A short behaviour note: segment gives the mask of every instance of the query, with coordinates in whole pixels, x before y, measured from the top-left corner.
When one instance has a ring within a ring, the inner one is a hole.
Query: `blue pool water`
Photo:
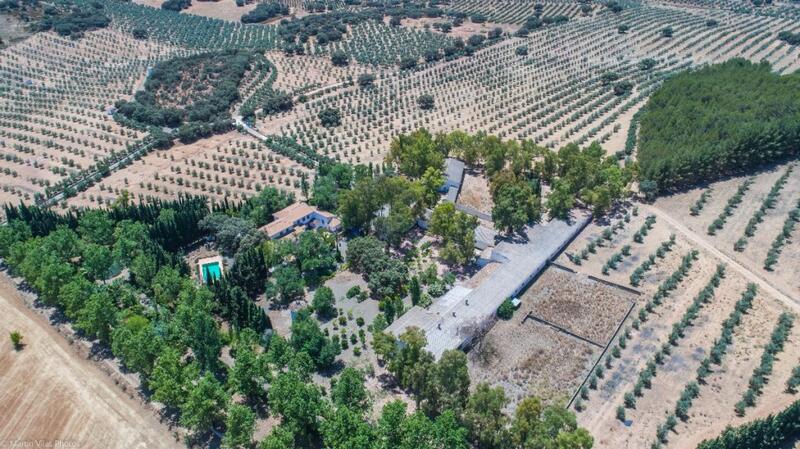
[[[221,277],[221,270],[219,262],[214,262],[208,264],[202,265],[202,269],[203,279],[204,282],[208,282],[209,279],[216,280]]]

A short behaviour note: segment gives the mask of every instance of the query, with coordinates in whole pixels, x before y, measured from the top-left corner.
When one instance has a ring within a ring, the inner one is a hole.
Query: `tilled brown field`
[[[97,449],[123,449],[176,448],[181,446],[151,412],[145,410],[127,396],[90,362],[78,356],[44,319],[25,307],[16,290],[4,278],[0,280],[0,383],[0,447],[55,447]],[[13,350],[8,335],[13,329],[23,333],[25,348],[18,352]]]

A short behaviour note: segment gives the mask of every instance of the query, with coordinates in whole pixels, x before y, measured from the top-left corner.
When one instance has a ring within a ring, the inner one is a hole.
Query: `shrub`
[[[353,298],[357,296],[361,293],[361,287],[357,285],[354,285],[348,289],[346,293],[346,297],[349,299]]]
[[[511,319],[515,311],[515,308],[510,299],[506,299],[500,306],[497,310],[497,315],[500,319],[507,320]]]
[[[425,110],[430,110],[434,108],[435,104],[434,97],[429,94],[423,94],[418,97],[417,102],[420,109]]]
[[[374,74],[368,73],[362,73],[364,74],[360,74],[357,81],[360,87],[365,88],[370,87],[373,85],[376,78]]]
[[[332,108],[326,108],[319,112],[318,117],[322,125],[326,127],[335,127],[341,125],[341,113],[338,109]]]
[[[12,343],[14,349],[17,351],[21,350],[23,347],[23,336],[20,332],[15,330],[15,331],[10,332],[10,339]]]
[[[343,51],[338,50],[331,53],[331,61],[334,66],[343,67],[349,65],[350,57]]]

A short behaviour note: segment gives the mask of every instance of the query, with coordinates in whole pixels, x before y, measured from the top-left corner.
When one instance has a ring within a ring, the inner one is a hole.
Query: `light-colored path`
[[[749,281],[757,284],[760,290],[782,302],[793,311],[800,312],[800,300],[788,296],[776,288],[763,278],[727,255],[696,233],[688,228],[672,217],[666,212],[654,206],[643,204],[642,207],[653,214],[667,222],[677,230],[683,234],[690,240],[719,259],[730,267],[738,272]]]
[[[165,425],[159,423],[156,415],[129,397],[90,361],[83,358],[54,330],[44,317],[27,308],[21,296],[3,272],[0,276],[0,447],[67,447],[79,449],[155,449],[184,447],[177,443]],[[25,348],[14,352],[8,335],[13,329],[23,333]]]

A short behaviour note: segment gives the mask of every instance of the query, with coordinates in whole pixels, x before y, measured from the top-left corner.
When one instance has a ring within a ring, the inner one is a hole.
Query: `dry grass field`
[[[473,383],[486,382],[503,387],[509,400],[508,409],[512,411],[521,400],[532,395],[536,395],[549,402],[560,401],[566,402],[574,389],[578,387],[601,351],[598,348],[562,333],[549,326],[531,321],[521,323],[525,314],[518,311],[512,320],[498,321],[476,346],[468,353],[470,374]]]
[[[555,324],[577,335],[604,346],[613,335],[618,325],[625,316],[633,303],[633,296],[623,290],[594,281],[583,275],[576,275],[556,268],[552,268],[544,272],[538,280],[520,298],[525,306],[520,311]]]
[[[585,377],[633,303],[632,295],[621,290],[551,266],[520,297],[522,304],[509,321],[499,320],[469,354],[471,374],[475,383],[481,381],[498,382],[503,385],[512,401],[510,406],[514,407],[517,401],[533,394],[552,400],[568,399]],[[569,335],[554,326],[560,327],[576,335]],[[547,324],[532,317],[552,323]]]
[[[103,449],[181,448],[164,424],[158,422],[156,415],[129,397],[90,361],[77,354],[43,317],[26,308],[14,286],[3,273],[0,283],[0,381],[0,410],[0,447],[65,447]],[[21,331],[25,347],[20,351],[13,350],[8,335],[13,330]],[[20,446],[36,442],[52,446]]]

